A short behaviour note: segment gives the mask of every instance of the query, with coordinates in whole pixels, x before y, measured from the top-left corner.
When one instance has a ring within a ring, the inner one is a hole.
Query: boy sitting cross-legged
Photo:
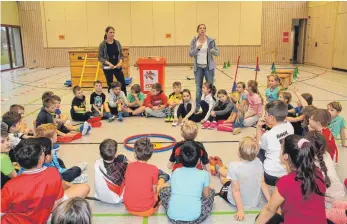
[[[94,82],[94,87],[95,91],[91,94],[90,99],[90,103],[92,112],[94,116],[99,116],[103,118],[104,119],[108,119],[109,122],[112,122],[115,118],[115,116],[110,113],[110,109],[107,103],[105,103],[106,101],[106,95],[103,93],[102,88],[102,83],[98,80]]]
[[[158,83],[156,83],[152,85],[152,87],[151,91],[147,96],[147,97],[145,101],[145,107],[146,116],[148,117],[152,116],[153,117],[163,118],[166,116],[167,104],[167,98],[165,94],[162,90],[162,86]]]
[[[108,101],[111,113],[115,115],[117,114],[118,116],[118,121],[123,121],[123,112],[127,110],[126,109],[128,106],[127,98],[124,92],[122,90],[121,92],[122,85],[120,82],[116,81],[111,84],[111,88],[109,91],[109,99]]]
[[[86,197],[89,192],[89,186],[84,184],[72,186],[64,192],[63,187],[63,183],[59,174],[56,168],[47,167],[43,167],[43,163],[45,159],[45,152],[51,151],[51,148],[43,147],[39,139],[31,138],[22,140],[17,146],[15,150],[16,157],[20,166],[26,170],[21,175],[7,182],[3,189],[1,191],[1,221],[3,224],[24,223],[46,223],[52,210],[57,206],[59,202],[75,197]]]
[[[22,133],[26,135],[34,135],[34,131],[30,128],[28,126],[24,120],[22,120],[21,124],[20,133]],[[17,104],[14,104],[10,106],[10,111],[12,111],[16,112],[20,114],[22,119],[24,118],[25,110],[26,109],[22,106]]]

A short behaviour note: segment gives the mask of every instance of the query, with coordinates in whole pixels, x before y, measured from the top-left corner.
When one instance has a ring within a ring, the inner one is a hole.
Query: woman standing
[[[119,41],[114,39],[115,28],[108,26],[105,31],[104,40],[100,43],[99,47],[98,60],[102,63],[104,72],[107,82],[109,91],[113,80],[113,76],[115,76],[117,80],[122,84],[121,90],[127,95],[126,88],[125,79],[122,70],[122,63],[124,58],[123,56],[122,49],[121,45]]]
[[[196,107],[199,111],[202,92],[203,77],[205,77],[205,80],[213,85],[215,69],[216,65],[212,55],[217,56],[219,55],[219,51],[216,45],[215,40],[211,38],[206,35],[206,28],[205,24],[199,24],[197,28],[198,36],[193,38],[190,45],[190,49],[189,56],[194,58],[194,72],[196,87]]]

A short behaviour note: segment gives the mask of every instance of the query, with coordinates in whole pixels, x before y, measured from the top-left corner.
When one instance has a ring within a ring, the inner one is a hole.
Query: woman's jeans
[[[200,103],[202,94],[202,87],[204,76],[205,78],[205,80],[210,83],[213,84],[214,80],[214,76],[215,70],[208,70],[208,67],[204,68],[199,67],[198,66],[197,71],[194,72],[196,87],[196,107],[197,111],[200,107]]]

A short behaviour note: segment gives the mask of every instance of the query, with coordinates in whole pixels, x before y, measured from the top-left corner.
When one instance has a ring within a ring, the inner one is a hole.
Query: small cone
[[[258,64],[255,70],[256,71],[260,71],[260,68]]]
[[[299,73],[300,75],[299,70],[297,65],[296,68],[294,70],[293,75],[293,79],[296,80],[296,78],[297,80]]]
[[[272,73],[271,71],[272,74],[276,73],[276,69],[275,64],[272,69]]]
[[[227,69],[227,64],[228,63],[224,62],[223,69]]]
[[[275,63],[273,61],[272,65],[271,70],[275,68]]]
[[[236,82],[234,82],[232,88],[232,92],[236,92],[236,86],[237,88]]]
[[[231,67],[231,63],[230,60],[228,60],[227,67]]]

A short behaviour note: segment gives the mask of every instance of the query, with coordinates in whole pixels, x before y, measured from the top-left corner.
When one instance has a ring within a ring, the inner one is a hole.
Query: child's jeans
[[[171,223],[176,224],[199,224],[201,223],[210,215],[213,208],[213,204],[214,200],[215,192],[213,189],[210,189],[210,193],[208,198],[203,198],[202,201],[201,210],[201,214],[199,218],[193,221],[187,221],[173,220],[169,217],[168,217]],[[168,210],[171,193],[171,187],[163,187],[160,192],[159,196],[161,203],[167,212]],[[189,200],[187,200],[187,203],[189,203]]]
[[[161,118],[165,118],[166,116],[166,114],[167,108],[166,108],[159,110],[154,110],[151,108],[147,107],[146,106],[145,111],[149,116]]]

